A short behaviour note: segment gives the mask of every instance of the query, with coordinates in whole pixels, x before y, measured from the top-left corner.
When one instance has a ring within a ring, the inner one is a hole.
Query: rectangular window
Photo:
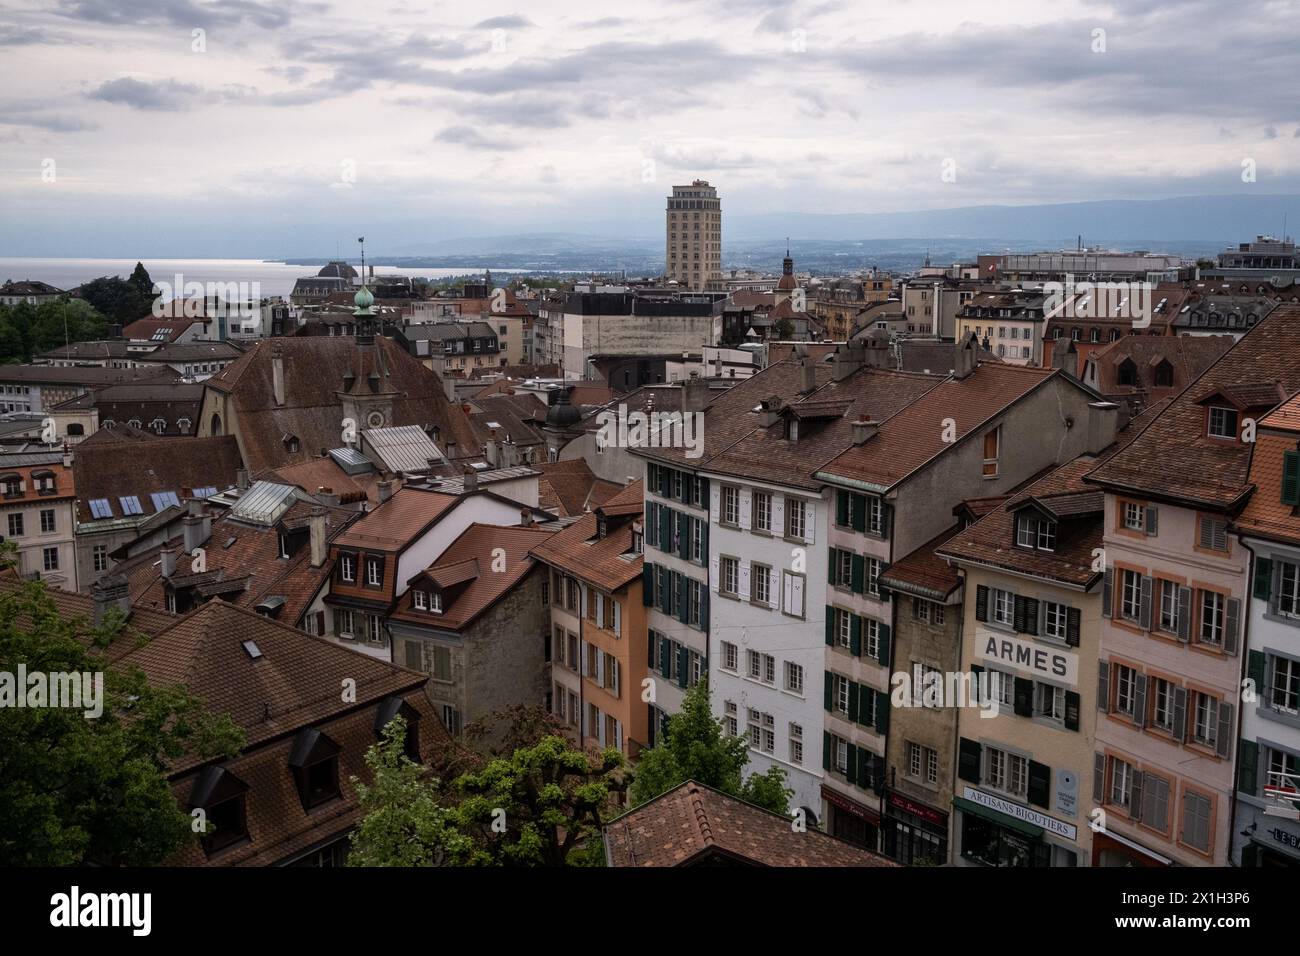
[[[739,583],[739,560],[733,557],[721,557],[720,562],[721,579],[720,584],[720,592],[734,596],[738,595]]]
[[[803,666],[787,660],[784,665],[785,675],[785,690],[798,694],[803,694],[804,678]]]
[[[1211,406],[1209,410],[1208,421],[1208,433],[1209,437],[1217,438],[1236,439],[1238,431],[1237,429],[1238,413],[1235,409]]]
[[[1284,561],[1279,561],[1279,587],[1276,610],[1279,614],[1290,617],[1300,616],[1300,565]]]
[[[762,671],[762,663],[761,656],[757,651],[751,650],[747,650],[748,676],[756,680],[760,679]]]
[[[847,550],[832,549],[832,559],[833,585],[848,588],[852,588],[852,564],[853,554]]]
[[[763,682],[774,686],[776,678],[775,659],[772,655],[762,654],[763,662],[763,674],[762,678]]]
[[[382,619],[376,615],[367,615],[367,637],[370,643],[379,644],[384,642],[383,625]]]
[[[993,429],[984,435],[983,444],[983,460],[982,473],[985,478],[997,477],[1000,443],[1000,427]]]
[[[849,710],[852,683],[840,675],[832,675],[835,709],[838,713],[847,715]]]
[[[771,533],[771,514],[772,498],[769,493],[756,491],[753,495],[753,517],[752,526],[754,530]]]
[[[40,527],[42,533],[54,533],[56,530],[56,514],[54,510],[49,509],[40,511]]]
[[[1037,522],[1037,549],[1047,551],[1054,551],[1056,542],[1056,533],[1057,531],[1055,522],[1041,520]]]
[[[1188,790],[1184,794],[1183,821],[1181,842],[1199,851],[1208,853],[1211,845],[1211,801],[1207,796]]]
[[[1151,724],[1155,727],[1170,733],[1173,728],[1174,687],[1171,682],[1161,678],[1151,678],[1149,694],[1152,700],[1151,709]]]
[[[1134,716],[1136,679],[1137,673],[1133,669],[1123,665],[1115,664],[1115,688],[1114,699],[1115,711],[1130,716]]]
[[[1014,619],[1014,596],[1011,592],[1000,589],[993,589],[993,618],[994,622],[1012,627]]]
[[[1067,625],[1068,609],[1066,605],[1054,602],[1044,602],[1043,636],[1060,640],[1066,640],[1067,634]]]
[[[1218,592],[1203,590],[1201,594],[1200,611],[1200,625],[1198,631],[1198,643],[1217,647],[1222,645],[1224,632],[1225,600],[1224,596]]]
[[[722,486],[722,504],[721,523],[732,526],[739,526],[739,489],[732,486]]]
[[[383,573],[383,564],[380,559],[367,559],[367,584],[374,586],[378,586],[382,585]]]
[[[881,536],[884,532],[884,504],[882,499],[874,497],[866,498],[867,507],[866,516],[866,530],[872,534]],[[851,497],[851,501],[857,499]]]
[[[1177,633],[1178,627],[1178,586],[1174,581],[1161,580],[1159,584],[1160,606],[1159,629],[1168,633]]]
[[[108,564],[107,545],[94,545],[92,549],[93,557],[93,571],[100,572],[107,570]]]
[[[1017,545],[1026,548],[1034,548],[1036,537],[1035,520],[1027,514],[1022,514],[1017,517]]]
[[[1199,547],[1209,550],[1224,552],[1228,551],[1227,528],[1227,520],[1202,516],[1199,521]]]
[[[755,563],[751,567],[751,581],[752,601],[766,605],[771,605],[771,568],[767,565]]]
[[[56,547],[48,547],[43,549],[43,567],[46,572],[55,571],[59,570],[59,549]]]
[[[444,682],[452,682],[451,651],[449,647],[435,644],[431,646],[431,676],[436,680]]]
[[[1300,662],[1288,658],[1272,657],[1272,682],[1270,688],[1270,703],[1273,709],[1294,715],[1300,712]]]
[[[723,658],[722,665],[723,669],[734,672],[738,670],[738,649],[737,645],[727,642],[722,642],[722,654]]]
[[[806,504],[803,500],[795,498],[786,498],[786,520],[787,524],[786,535],[791,538],[801,540],[806,540]]]
[[[1145,514],[1143,506],[1133,502],[1123,502],[1123,527],[1129,530],[1144,531]]]
[[[1125,619],[1136,622],[1140,619],[1141,597],[1141,576],[1138,572],[1124,568],[1121,572],[1122,589],[1121,593],[1120,616]]]
[[[347,582],[354,582],[356,578],[356,571],[355,556],[345,553],[340,556],[340,576],[342,581]]]
[[[1126,809],[1130,809],[1131,788],[1133,780],[1133,768],[1126,762],[1117,758],[1111,758],[1111,783],[1108,802],[1113,805]]]
[[[24,533],[24,517],[23,513],[11,513],[8,517],[8,527],[9,537],[21,537]]]
[[[851,627],[853,615],[849,612],[841,609],[831,609],[835,617],[835,639],[837,647],[846,648],[851,648]]]
[[[789,743],[790,761],[797,765],[801,764],[803,755],[802,728],[800,724],[794,723],[790,723],[788,728],[789,732]]]
[[[989,748],[988,753],[989,766],[988,781],[990,786],[1017,797],[1024,797],[1027,791],[1028,771],[1028,760],[1023,756],[994,748]]]
[[[1217,735],[1218,702],[1216,698],[1206,694],[1197,692],[1193,694],[1194,702],[1193,711],[1194,715],[1192,739],[1195,743],[1211,748],[1215,746]]]
[[[737,706],[733,701],[724,701],[724,717],[725,725],[728,736],[733,737],[738,736]]]

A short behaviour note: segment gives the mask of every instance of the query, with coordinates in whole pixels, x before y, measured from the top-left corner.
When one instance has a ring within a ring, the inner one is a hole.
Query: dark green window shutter
[[[1033,716],[1033,694],[1034,684],[1032,679],[1016,677],[1014,681],[1014,701],[1013,710],[1016,715],[1023,716]]]
[[[699,563],[702,567],[708,567],[709,549],[709,526],[708,522],[703,520],[699,522],[699,530],[701,538],[701,547],[700,551],[701,555]]]
[[[957,775],[959,779],[975,784],[980,784],[982,749],[980,743],[964,738],[959,738],[958,771]]]
[[[861,495],[854,495],[854,508],[852,516],[852,526],[855,531],[861,532],[865,532],[866,528],[866,507],[867,499]]]
[[[1093,791],[1093,802],[1099,804],[1104,803],[1104,791],[1106,764],[1106,760],[1105,755],[1099,751],[1095,753],[1094,768]]]
[[[1112,568],[1106,568],[1103,573],[1102,602],[1102,616],[1108,618],[1112,617],[1113,609],[1113,579],[1114,573]]]
[[[671,483],[671,470],[661,467],[659,470],[659,496],[666,498],[670,497]]]
[[[857,779],[856,782],[858,787],[865,790],[871,786],[871,773],[875,758],[875,756],[868,751],[862,749],[859,754]]]
[[[847,763],[846,776],[850,782],[856,780],[858,769],[858,761],[859,749],[850,743],[847,749]]]
[[[848,708],[848,718],[850,722],[857,722],[859,711],[859,695],[860,685],[850,681],[848,684],[849,691]]]
[[[706,632],[709,630],[709,621],[710,593],[706,582],[700,585],[701,606],[699,630]]]
[[[658,636],[657,632],[653,630],[648,630],[648,637],[647,645],[648,653],[647,658],[648,670],[655,670],[656,661],[655,657],[658,643]]]
[[[865,562],[863,556],[858,554],[852,554],[852,567],[851,590],[855,593],[863,593],[864,589]]]
[[[840,583],[838,579],[839,559],[839,550],[833,547],[829,548],[828,573],[828,580],[831,585],[836,585]]]
[[[1080,643],[1081,614],[1080,609],[1071,607],[1067,611],[1066,636],[1068,646],[1079,647]]]
[[[660,538],[659,549],[669,554],[674,553],[673,530],[674,523],[673,519],[675,514],[673,510],[661,505],[658,510],[659,522],[659,532]]]
[[[1258,742],[1251,740],[1241,739],[1239,746],[1240,759],[1238,771],[1237,789],[1242,793],[1253,796],[1257,795],[1258,779]]]
[[[829,771],[831,768],[831,757],[832,739],[829,732],[823,732],[823,769]]]
[[[654,580],[655,566],[647,561],[643,566],[642,582],[643,588],[643,605],[651,607],[654,603]]]
[[[1025,597],[1024,602],[1024,632],[1030,635],[1037,636],[1038,632],[1039,608],[1039,600]]]
[[[1030,804],[1039,806],[1045,809],[1049,809],[1050,795],[1050,785],[1051,771],[1049,766],[1030,760],[1028,772],[1028,784],[1027,797]]]
[[[853,614],[850,619],[850,648],[853,656],[861,656],[862,632],[862,620],[859,615]]]
[[[881,691],[876,691],[876,703],[874,717],[874,725],[877,732],[883,734],[887,733],[889,720],[890,700],[888,693]]]
[[[831,712],[833,708],[834,699],[834,676],[829,670],[824,673],[824,708],[827,712]]]
[[[677,683],[679,687],[684,688],[688,687],[689,683],[689,672],[690,654],[689,649],[683,645],[678,647],[678,674]]]
[[[661,676],[667,679],[671,678],[672,645],[667,637],[660,636],[659,661],[659,668]]]
[[[836,610],[831,606],[827,605],[825,608],[825,644],[828,646],[834,646],[835,640],[835,618]]]
[[[645,516],[645,525],[646,543],[653,547],[658,547],[656,503],[652,501],[647,501],[644,506]]]
[[[1256,556],[1253,592],[1254,597],[1259,600],[1267,602],[1271,599],[1271,587],[1273,563],[1271,560]]]
[[[1065,691],[1065,709],[1064,722],[1067,730],[1078,731],[1080,714],[1081,698],[1079,693],[1071,691]]]
[[[841,527],[846,527],[849,523],[849,492],[842,490],[837,490],[836,511],[836,524]]]
[[[1283,458],[1283,474],[1281,488],[1281,502],[1290,505],[1300,505],[1300,451],[1284,451]]]
[[[1263,697],[1265,690],[1266,657],[1263,652],[1253,650],[1248,652],[1248,662],[1247,673],[1254,685],[1256,695]]]
[[[978,585],[976,591],[975,617],[977,621],[986,622],[988,619],[988,606],[989,590],[987,586],[982,585]]]
[[[1013,630],[1018,633],[1023,633],[1027,632],[1026,623],[1026,599],[1018,595],[1013,597]]]
[[[891,659],[891,629],[888,624],[880,623],[878,626],[878,654],[877,661],[885,666],[889,666]]]

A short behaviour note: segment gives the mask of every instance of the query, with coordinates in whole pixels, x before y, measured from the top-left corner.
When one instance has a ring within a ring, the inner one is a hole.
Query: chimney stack
[[[954,378],[960,380],[967,378],[974,370],[977,364],[976,355],[977,344],[973,333],[968,337],[955,345],[955,353],[953,373]]]
[[[832,365],[832,379],[837,382],[842,381],[851,375],[864,365],[865,359],[865,350],[860,340],[854,340],[836,347]]]
[[[852,438],[854,446],[859,446],[864,444],[877,434],[881,423],[863,416],[852,423]]]
[[[532,527],[534,523],[532,512],[530,508],[523,508],[521,511],[521,516],[520,527]]]
[[[378,482],[377,488],[379,504],[383,504],[391,498],[393,493],[392,483],[391,479]]]
[[[471,467],[466,467],[463,476],[463,485],[465,493],[475,493],[478,489],[478,474],[476,470]]]
[[[177,554],[175,549],[170,547],[163,547],[160,552],[160,572],[162,577],[168,579],[174,575],[176,569],[177,559]]]
[[[238,490],[242,492],[247,490],[249,486],[249,475],[246,468],[238,468],[236,475],[236,485]]]
[[[283,406],[285,402],[285,373],[282,346],[277,342],[272,348],[272,378],[274,401],[277,406]]]
[[[1089,403],[1089,412],[1088,451],[1093,454],[1099,454],[1113,443],[1120,426],[1120,406],[1112,402],[1100,401]]]
[[[309,515],[310,547],[310,553],[311,567],[320,568],[325,562],[327,554],[325,508],[318,505],[312,508]]]
[[[195,549],[204,546],[210,534],[210,526],[203,513],[202,505],[197,501],[190,501],[189,506],[189,511],[182,520],[183,546],[186,553],[192,555]]]
[[[1061,371],[1070,378],[1077,378],[1077,352],[1073,341],[1060,336],[1052,341],[1052,367]]]
[[[816,387],[816,382],[815,367],[811,358],[806,357],[801,360],[800,367],[800,384],[799,393],[805,395],[814,391]]]
[[[708,404],[709,392],[707,381],[697,372],[691,372],[689,378],[683,385],[682,406],[682,411],[687,413],[702,412]]]
[[[759,427],[766,428],[776,423],[780,416],[780,412],[783,404],[780,398],[775,395],[761,401],[759,415]]]
[[[448,401],[452,403],[456,403],[456,391],[454,378],[444,372],[442,376],[442,381],[444,389],[444,393]]]
[[[95,626],[101,626],[110,608],[116,607],[125,615],[129,616],[131,608],[129,588],[127,579],[124,574],[116,573],[107,575],[92,584],[91,591],[93,602],[93,618]]]

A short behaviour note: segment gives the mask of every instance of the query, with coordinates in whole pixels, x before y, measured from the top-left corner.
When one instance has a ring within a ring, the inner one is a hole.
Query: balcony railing
[[[1280,817],[1292,820],[1300,820],[1300,774],[1289,774],[1278,771],[1268,771],[1263,793],[1266,804],[1264,811],[1266,815]]]

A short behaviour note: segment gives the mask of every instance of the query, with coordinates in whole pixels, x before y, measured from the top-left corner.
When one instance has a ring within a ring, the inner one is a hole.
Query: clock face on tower
[[[367,416],[367,423],[369,428],[379,428],[384,426],[385,422],[383,413],[379,411],[370,411]]]

